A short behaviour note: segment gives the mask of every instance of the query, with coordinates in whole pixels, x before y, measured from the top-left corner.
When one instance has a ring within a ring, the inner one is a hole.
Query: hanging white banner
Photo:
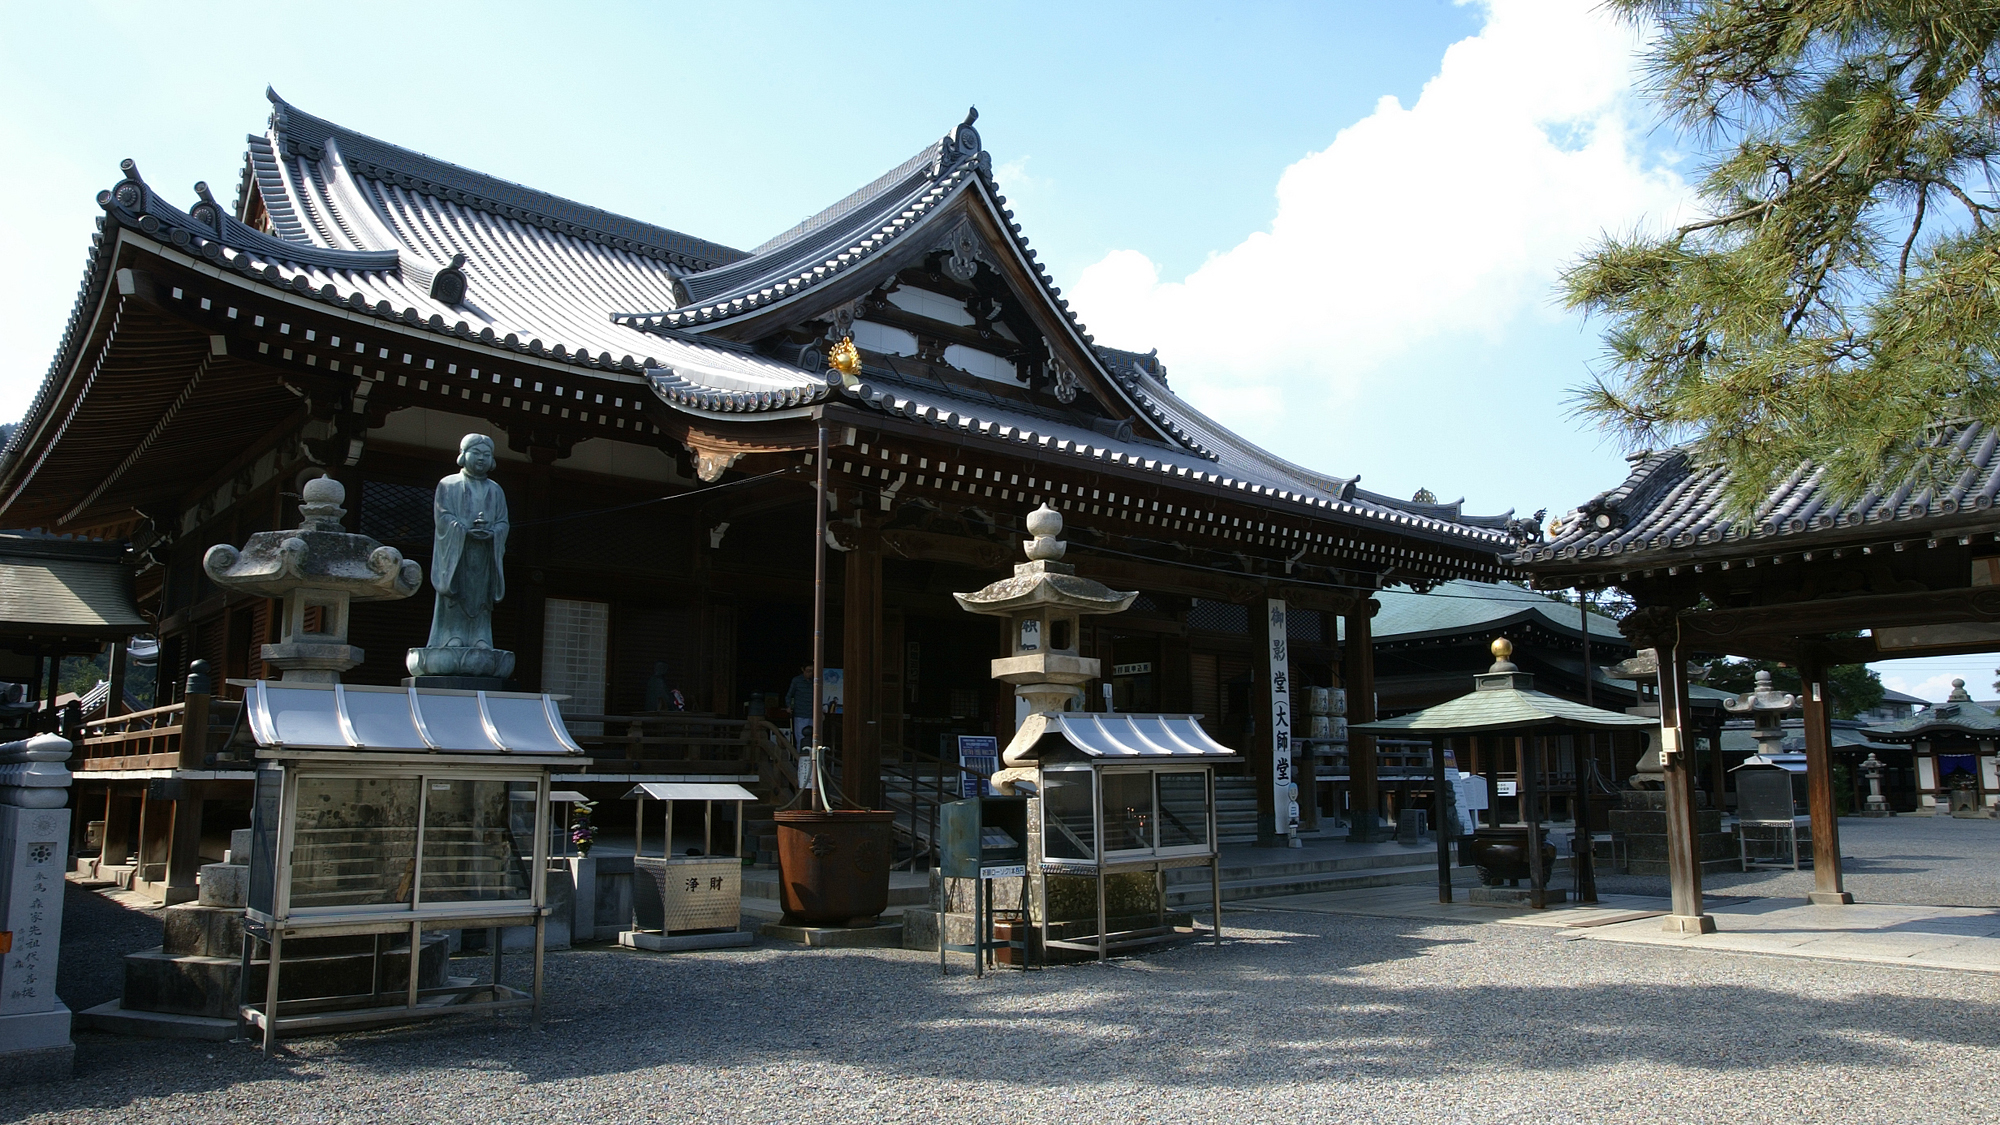
[[[1276,834],[1282,837],[1296,832],[1298,807],[1293,795],[1292,731],[1287,634],[1287,608],[1284,599],[1268,599],[1269,631],[1269,675],[1271,710],[1271,736],[1274,824]]]

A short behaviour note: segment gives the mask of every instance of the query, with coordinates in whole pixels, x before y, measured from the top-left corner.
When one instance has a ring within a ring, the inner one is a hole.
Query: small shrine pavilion
[[[1992,817],[2000,814],[2000,728],[2000,717],[1973,702],[1961,679],[1954,679],[1947,701],[1904,719],[1867,728],[1870,736],[1880,741],[1911,746],[1914,750],[1918,812],[1939,815]]]
[[[1840,906],[1854,901],[1843,885],[1833,780],[1830,666],[1874,660],[1984,652],[2000,644],[2000,487],[2000,435],[1982,423],[1939,426],[1936,453],[1952,474],[1936,481],[1882,480],[1858,497],[1835,496],[1808,463],[1772,484],[1749,513],[1734,513],[1724,501],[1732,478],[1724,467],[1699,463],[1684,449],[1636,453],[1626,480],[1564,515],[1546,542],[1527,545],[1514,557],[1541,590],[1618,588],[1639,604],[1620,624],[1636,648],[1652,650],[1660,681],[1673,905],[1667,927],[1688,932],[1714,928],[1701,906],[1701,879],[1692,826],[1696,765],[1686,753],[1690,724],[1687,661],[1696,656],[1728,655],[1780,660],[1798,668],[1813,857],[1813,903]]]

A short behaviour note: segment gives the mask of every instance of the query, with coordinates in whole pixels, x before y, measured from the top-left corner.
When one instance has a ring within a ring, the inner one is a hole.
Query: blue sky
[[[0,420],[19,418],[38,386],[74,295],[100,191],[129,155],[154,186],[186,205],[198,178],[233,199],[246,133],[263,128],[266,83],[309,112],[453,162],[735,246],[753,246],[898,163],[979,106],[979,128],[1024,229],[1102,343],[1161,351],[1177,390],[1242,433],[1297,461],[1399,496],[1423,486],[1480,512],[1567,510],[1623,478],[1622,451],[1569,416],[1565,400],[1598,348],[1594,331],[1553,303],[1554,273],[1600,232],[1668,221],[1686,196],[1673,143],[1631,91],[1635,37],[1574,0],[1174,4],[384,4],[290,6],[213,2],[177,16],[159,5],[0,2],[1,251],[10,267],[0,275]],[[1950,672],[1984,685],[1991,658]]]

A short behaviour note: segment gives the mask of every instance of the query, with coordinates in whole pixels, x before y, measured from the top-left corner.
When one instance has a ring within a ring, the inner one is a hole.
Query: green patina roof
[[[1640,728],[1659,725],[1657,719],[1594,708],[1531,689],[1532,677],[1503,671],[1475,677],[1476,689],[1469,694],[1411,714],[1374,722],[1350,724],[1350,730],[1380,734],[1449,734],[1556,727],[1603,730]]]
[[[1867,727],[1870,734],[1896,741],[1903,741],[1934,734],[1952,734],[1990,739],[2000,735],[2000,717],[1974,703],[1966,691],[1962,680],[1954,680],[1952,690],[1946,702],[1896,721]]]

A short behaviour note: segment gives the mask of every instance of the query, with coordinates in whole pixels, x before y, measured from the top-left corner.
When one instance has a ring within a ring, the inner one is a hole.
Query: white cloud
[[[1469,338],[1496,343],[1517,325],[1561,322],[1551,290],[1559,270],[1599,233],[1672,218],[1689,189],[1644,142],[1654,111],[1632,97],[1637,36],[1582,0],[1491,0],[1481,33],[1451,46],[1412,107],[1385,96],[1370,116],[1341,130],[1329,146],[1287,168],[1277,185],[1274,221],[1179,280],[1162,280],[1157,266],[1138,250],[1117,250],[1083,271],[1073,292],[1080,313],[1098,340],[1123,347],[1159,348],[1182,393],[1231,424],[1280,447],[1298,447],[1300,412],[1338,403],[1387,370],[1446,381],[1426,388],[1447,393],[1450,380],[1479,378],[1479,371],[1423,371],[1423,349]],[[1577,373],[1564,371],[1546,392],[1550,407]]]
[[[1984,653],[1953,657],[1933,657],[1877,662],[1870,665],[1880,676],[1884,687],[1935,703],[1945,701],[1952,690],[1953,679],[1964,680],[1966,691],[1975,699],[1993,699],[1998,693],[1992,686],[2000,676],[2000,653]]]

